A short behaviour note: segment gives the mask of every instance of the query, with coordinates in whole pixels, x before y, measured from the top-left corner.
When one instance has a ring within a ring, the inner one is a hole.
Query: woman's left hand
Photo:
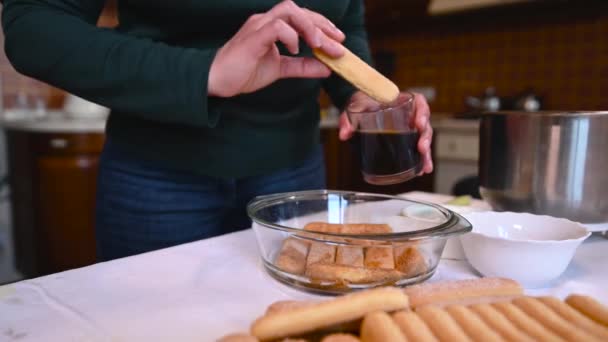
[[[415,126],[420,133],[420,137],[418,143],[418,149],[422,157],[423,162],[423,166],[421,174],[433,172],[433,164],[431,152],[431,145],[433,134],[433,130],[430,123],[430,109],[426,99],[422,94],[415,93],[414,105],[415,113],[414,112],[415,118],[414,117]],[[346,113],[344,111],[339,118],[339,136],[340,140],[345,141],[351,138],[354,132],[354,131],[348,120]],[[360,96],[361,92],[357,92],[352,96]]]

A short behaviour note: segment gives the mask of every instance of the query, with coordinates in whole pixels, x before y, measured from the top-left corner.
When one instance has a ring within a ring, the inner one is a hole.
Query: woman
[[[368,62],[370,57],[364,26],[363,0],[349,0],[281,2],[266,0],[178,1],[124,0],[118,2],[119,26],[112,30],[97,28],[95,24],[104,4],[104,0],[4,0],[3,16],[6,55],[18,71],[113,109],[106,127],[107,139],[101,158],[97,200],[96,230],[100,260],[109,260],[209,237],[249,227],[244,205],[256,195],[324,187],[324,167],[319,141],[319,113],[318,96],[322,86],[340,109],[357,91],[311,56],[311,47],[320,48],[333,57],[343,54],[340,42]],[[432,133],[429,123],[429,109],[423,97],[417,96],[416,126],[422,132],[418,147],[424,158],[424,172],[432,172],[430,145]],[[353,133],[343,113],[340,122],[340,138],[346,140]]]

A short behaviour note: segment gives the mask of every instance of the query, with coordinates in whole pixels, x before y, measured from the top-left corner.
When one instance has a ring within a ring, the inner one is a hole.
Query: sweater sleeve
[[[364,23],[364,7],[363,0],[351,0],[347,12],[341,21],[335,24],[344,32],[346,37],[343,45],[367,63],[371,63],[371,56],[367,38],[367,34]],[[352,95],[357,89],[338,75],[334,73],[328,78],[323,81],[323,87],[330,97],[335,106],[342,110]]]
[[[81,97],[108,107],[115,111],[128,113],[152,120],[203,126],[213,126],[217,121],[217,114],[209,104],[207,93],[208,72],[216,51],[181,48],[143,38],[134,37],[111,30],[97,27],[96,22],[103,8],[105,0],[5,0],[2,12],[2,21],[5,37],[5,49],[7,57],[18,72],[56,86]]]

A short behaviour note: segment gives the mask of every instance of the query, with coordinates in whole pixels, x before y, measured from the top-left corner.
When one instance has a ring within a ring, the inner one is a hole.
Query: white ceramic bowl
[[[563,273],[569,264],[577,248],[591,233],[583,225],[564,219],[523,213],[501,212],[493,212],[468,213],[467,218],[473,226],[473,232],[460,236],[466,258],[475,269],[485,276],[511,278],[521,283],[524,287],[531,288],[543,287]]]

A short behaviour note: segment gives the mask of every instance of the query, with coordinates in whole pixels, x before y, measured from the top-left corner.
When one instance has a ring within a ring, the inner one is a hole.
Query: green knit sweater
[[[340,109],[355,90],[336,74],[325,80],[288,79],[279,81],[255,93],[228,98],[207,97],[208,71],[216,52],[239,28],[250,15],[266,11],[279,2],[268,0],[174,0],[118,0],[119,26],[114,29],[103,29],[95,26],[105,0],[5,0],[2,16],[6,53],[13,66],[20,72],[110,108],[111,112],[106,129],[108,137],[127,154],[155,162],[162,166],[220,178],[237,178],[262,174],[292,165],[308,156],[319,141],[319,113],[318,96],[322,86]],[[366,61],[370,59],[364,23],[363,0],[302,0],[295,3],[323,14],[337,25],[346,35],[345,45]],[[301,42],[300,56],[311,56],[311,50]]]

